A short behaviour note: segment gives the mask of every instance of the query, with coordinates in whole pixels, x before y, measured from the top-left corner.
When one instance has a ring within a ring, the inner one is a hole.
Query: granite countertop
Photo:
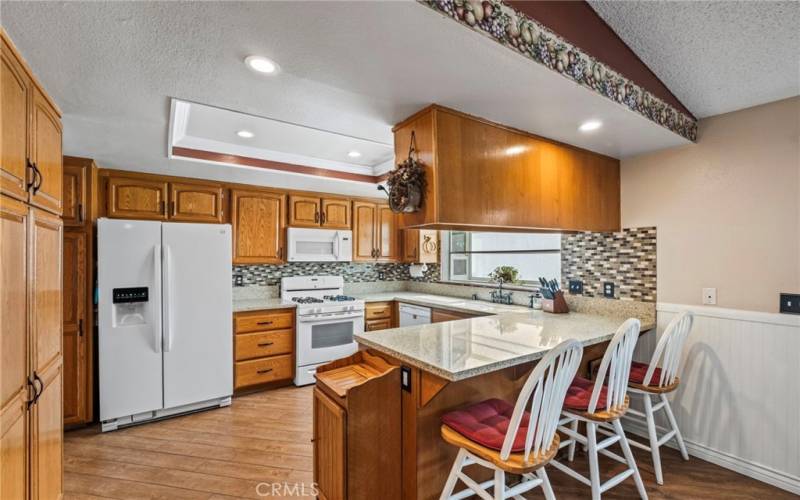
[[[366,302],[396,301],[404,303],[469,313],[498,314],[516,312],[527,312],[531,310],[525,306],[496,304],[487,301],[473,300],[455,297],[399,291],[391,292],[355,295],[356,298],[362,299]]]
[[[233,301],[233,312],[241,312],[276,309],[294,308],[296,304],[283,302],[280,298],[273,298],[265,299],[242,299]]]
[[[578,339],[585,346],[610,340],[617,329],[626,318],[582,313],[554,314],[522,308],[526,312],[504,312],[500,314],[439,323],[398,328],[363,333],[355,336],[359,343],[450,381],[456,381],[539,359],[547,352],[561,342],[570,338]],[[642,324],[642,331],[654,328],[653,324]]]

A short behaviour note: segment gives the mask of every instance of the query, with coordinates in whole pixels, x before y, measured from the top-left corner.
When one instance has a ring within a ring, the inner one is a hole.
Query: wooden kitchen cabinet
[[[3,121],[0,131],[0,192],[27,202],[28,192],[27,182],[29,178],[28,159],[28,105],[30,98],[32,84],[9,42],[3,36],[0,51],[1,64],[0,69],[0,83],[2,90],[0,97],[0,111]]]
[[[65,158],[63,170],[63,210],[62,217],[65,227],[83,226],[86,216],[87,176],[87,170],[84,166],[75,164],[68,164]]]
[[[314,480],[319,490],[319,498],[330,500],[401,499],[401,408],[400,367],[389,364],[382,358],[362,350],[350,356],[317,367],[314,395],[314,429],[313,433],[314,455]]]
[[[34,87],[32,96],[31,142],[31,161],[37,172],[38,180],[30,191],[31,195],[30,203],[41,208],[60,214],[62,209],[62,188],[63,184],[62,171],[62,129],[59,115],[44,95],[38,88]]]
[[[27,340],[29,314],[28,305],[28,261],[30,246],[28,242],[29,210],[28,205],[0,194],[0,316],[2,320],[2,334],[0,338],[0,351],[2,358],[0,369],[0,467],[0,498],[24,498],[27,482],[29,449],[27,445],[28,421],[27,403],[29,396],[27,379],[29,375]]]
[[[278,192],[258,191],[249,191],[234,189],[231,193],[231,215],[233,230],[233,264],[279,264],[284,262],[284,243],[285,223],[284,208],[286,204],[286,195]]]
[[[124,177],[110,176],[106,182],[106,189],[107,217],[118,218],[167,221],[167,212],[168,182],[160,180],[155,180],[132,177]]]
[[[247,389],[262,385],[285,385],[294,378],[295,309],[268,310],[239,312],[234,314],[234,390]]]
[[[57,214],[62,211],[62,128],[59,111],[35,80],[32,73],[6,34],[2,30],[2,47],[0,51],[0,81],[3,90],[0,99],[0,111],[2,115],[2,126],[0,130],[0,191],[8,195]]]
[[[87,331],[91,309],[87,303],[88,295],[87,270],[87,252],[89,244],[89,233],[81,231],[65,231],[63,247],[63,387],[64,399],[64,425],[75,425],[87,422],[87,398],[91,397],[91,387],[88,383],[89,364],[88,337],[91,332]]]
[[[361,201],[353,201],[353,261],[396,262],[400,260],[400,255],[397,216],[387,205]]]
[[[620,231],[620,165],[619,160],[491,122],[433,104],[393,127],[396,161],[406,158],[412,131],[415,135],[417,151],[425,170],[427,186],[422,207],[419,211],[401,215],[401,227],[490,231],[494,228],[519,230],[544,229],[576,231]]]
[[[433,308],[431,314],[431,323],[436,323],[470,318],[482,316],[480,314],[466,313],[464,312],[440,309]]]
[[[53,365],[40,376],[42,388],[41,392],[32,408],[31,415],[31,453],[32,457],[31,466],[31,481],[33,486],[31,490],[31,498],[44,500],[60,498],[63,490],[63,428],[62,401],[62,368],[60,363]]]
[[[394,301],[388,301],[384,302],[370,302],[365,305],[365,331],[374,331],[392,328],[396,325],[395,317],[396,305]]]
[[[289,194],[289,226],[296,227],[307,227],[314,228],[318,227],[330,229],[350,229],[350,200],[343,198],[325,197],[321,198],[317,196]]]
[[[437,230],[403,229],[402,233],[404,242],[403,249],[403,262],[408,263],[437,263],[439,255],[439,236]]]
[[[211,184],[170,182],[169,187],[169,203],[170,209],[169,220],[179,222],[223,223],[224,190],[221,185]]]

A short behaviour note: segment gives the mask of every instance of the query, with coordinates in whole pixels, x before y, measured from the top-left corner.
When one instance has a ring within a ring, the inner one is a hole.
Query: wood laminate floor
[[[232,406],[103,434],[95,427],[67,432],[65,438],[65,498],[74,500],[99,498],[140,499],[309,498],[294,488],[312,483],[312,396],[311,387],[282,389],[235,398]],[[663,449],[665,486],[656,486],[648,456],[643,450],[634,450],[650,499],[797,499],[794,495],[695,458],[685,463],[673,449]],[[558,499],[590,499],[590,489],[549,466],[548,472]],[[638,498],[631,479],[603,495],[606,499]],[[619,471],[622,465],[601,456],[601,468],[608,477]],[[588,471],[584,454],[578,453],[575,462],[581,471]],[[527,498],[544,498],[538,488]],[[284,484],[290,489],[279,493]]]

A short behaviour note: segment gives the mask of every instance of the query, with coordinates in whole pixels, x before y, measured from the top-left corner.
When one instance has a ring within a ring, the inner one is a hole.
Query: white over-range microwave
[[[287,228],[288,262],[348,262],[352,260],[352,230],[338,230],[303,228]]]

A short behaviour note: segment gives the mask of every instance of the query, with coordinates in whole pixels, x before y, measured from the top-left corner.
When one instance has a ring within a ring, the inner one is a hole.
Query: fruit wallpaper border
[[[417,0],[422,4],[476,31],[484,34],[507,47],[583,86],[627,107],[652,121],[693,142],[697,140],[697,121],[688,116],[570,43],[531,18],[498,0]]]

